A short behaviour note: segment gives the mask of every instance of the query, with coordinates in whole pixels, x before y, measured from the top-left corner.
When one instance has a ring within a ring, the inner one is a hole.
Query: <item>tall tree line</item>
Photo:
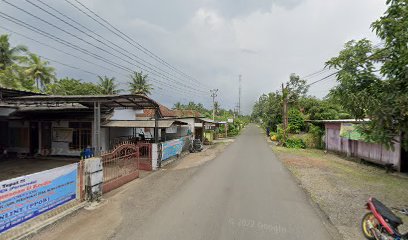
[[[371,24],[371,28],[381,40],[383,44],[374,45],[368,39],[354,40],[347,42],[337,56],[330,59],[326,62],[326,67],[336,70],[337,85],[333,87],[327,97],[322,100],[311,97],[301,96],[293,106],[302,111],[308,119],[330,119],[343,118],[348,115],[356,119],[370,118],[370,121],[360,125],[360,131],[365,136],[366,140],[383,144],[391,148],[396,140],[396,136],[402,136],[402,146],[408,150],[408,27],[408,0],[387,0],[387,9],[381,17]],[[279,92],[262,95],[254,105],[252,117],[261,120],[267,125],[274,125],[282,122],[281,112],[275,109],[281,109],[282,100]]]

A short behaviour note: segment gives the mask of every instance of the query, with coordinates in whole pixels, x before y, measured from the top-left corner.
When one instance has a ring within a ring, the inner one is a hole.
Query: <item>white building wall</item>
[[[189,124],[187,125],[182,125],[178,127],[177,136],[179,137],[186,136],[188,134],[188,130],[190,130],[193,136],[195,136],[195,129],[194,127],[195,123],[195,119],[193,118],[185,118],[180,120]]]
[[[49,155],[71,156],[76,156],[80,157],[80,150],[73,150],[69,148],[69,142],[55,142],[52,138],[51,147],[51,154]],[[52,130],[53,132],[53,128],[68,128],[69,126],[69,121],[53,121],[51,125]]]
[[[135,120],[136,118],[136,114],[143,114],[143,110],[137,109],[114,109],[112,117],[111,116],[110,120]]]

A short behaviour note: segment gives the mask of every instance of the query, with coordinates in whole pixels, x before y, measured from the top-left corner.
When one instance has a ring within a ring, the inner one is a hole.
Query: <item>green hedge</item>
[[[286,140],[285,147],[290,148],[295,148],[299,149],[302,148],[302,149],[306,148],[306,145],[303,139],[299,138],[295,136],[291,136]]]

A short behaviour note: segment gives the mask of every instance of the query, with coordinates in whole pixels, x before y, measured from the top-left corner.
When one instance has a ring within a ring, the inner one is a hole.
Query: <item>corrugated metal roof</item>
[[[103,127],[108,127],[129,128],[154,128],[155,126],[155,121],[153,120],[136,120],[132,121],[124,120],[116,120],[114,121],[110,121],[101,125]],[[158,127],[161,128],[166,128],[170,127],[174,124],[182,125],[186,125],[187,123],[181,121],[169,120],[159,120],[158,123]]]
[[[217,122],[213,120],[208,118],[200,118],[202,121],[210,123],[215,123]]]
[[[102,108],[113,108],[117,107],[141,109],[157,109],[160,116],[162,115],[159,108],[159,104],[145,95],[134,95],[128,94],[130,95],[69,95],[65,96],[59,95],[48,95],[30,96],[14,97],[3,99],[3,103],[26,105],[26,106],[33,105],[49,105],[54,104],[56,105],[64,103],[78,103],[87,107],[93,108],[94,102],[99,102]]]
[[[43,95],[45,94],[30,91],[20,90],[4,87],[0,86],[0,99],[4,98],[15,97],[23,96],[38,95]]]

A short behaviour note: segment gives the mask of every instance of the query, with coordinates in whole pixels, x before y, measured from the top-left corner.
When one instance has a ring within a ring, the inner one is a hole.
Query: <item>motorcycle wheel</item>
[[[369,228],[368,220],[369,221],[373,221],[371,220],[376,218],[375,217],[373,213],[369,212],[364,215],[362,220],[361,223],[361,227],[363,234],[366,239],[372,240],[376,240],[376,238],[373,233]]]

